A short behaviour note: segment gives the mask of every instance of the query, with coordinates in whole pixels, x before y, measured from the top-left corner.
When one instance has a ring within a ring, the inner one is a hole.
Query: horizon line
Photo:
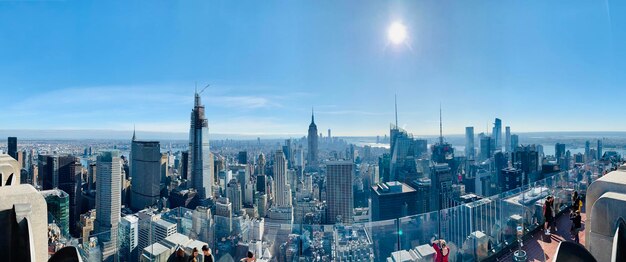
[[[139,129],[135,130],[131,129],[127,130],[123,129],[39,129],[17,128],[15,129],[0,129],[0,132],[14,132],[18,131],[41,132],[114,132],[118,133],[125,132],[132,134],[134,131],[144,133],[159,134],[182,135],[188,135],[189,132],[156,131],[150,130],[143,130]],[[622,133],[626,134],[626,131],[621,131],[595,130],[591,131],[587,130],[548,130],[546,131],[526,131],[511,133],[512,134],[523,134],[546,133]],[[305,137],[308,135],[304,132],[302,133],[210,133],[210,135],[229,136],[290,136]],[[336,135],[332,137],[373,137],[380,136],[380,134],[371,134],[367,135]],[[439,137],[439,134],[411,134],[414,136]],[[452,133],[450,134],[444,134],[444,136],[464,136],[466,133]],[[389,135],[385,133],[384,135]]]

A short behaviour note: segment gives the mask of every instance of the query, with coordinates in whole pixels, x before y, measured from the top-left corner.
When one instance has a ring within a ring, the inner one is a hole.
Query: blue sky
[[[135,123],[139,130],[187,132],[195,85],[212,84],[203,94],[212,133],[305,135],[310,119],[311,106],[315,106],[317,127],[322,131],[331,128],[336,135],[372,135],[388,133],[389,123],[393,121],[393,96],[398,93],[400,125],[416,134],[437,134],[438,106],[443,103],[444,132],[458,134],[471,124],[479,133],[498,116],[515,132],[536,131],[626,131],[626,122],[622,121],[626,60],[626,4],[619,1],[434,1],[204,1],[0,1],[0,121],[3,129],[101,129],[130,130]],[[386,36],[388,26],[397,20],[406,25],[409,37],[407,45],[391,45]]]

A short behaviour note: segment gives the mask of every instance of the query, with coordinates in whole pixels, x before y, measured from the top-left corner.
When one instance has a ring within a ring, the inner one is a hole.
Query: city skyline
[[[315,107],[320,130],[332,129],[336,136],[384,135],[394,118],[393,95],[398,94],[399,126],[419,136],[438,133],[437,105],[443,103],[444,134],[462,134],[466,126],[475,126],[478,132],[498,117],[515,132],[546,131],[617,131],[626,129],[626,124],[607,122],[619,113],[618,96],[613,96],[626,81],[619,71],[625,63],[624,33],[616,29],[624,23],[622,3],[577,2],[564,7],[554,3],[529,3],[524,5],[526,12],[514,12],[522,4],[510,3],[457,3],[444,12],[441,5],[427,1],[418,3],[400,2],[359,5],[349,1],[332,7],[336,12],[329,12],[326,4],[311,5],[295,3],[279,6],[271,2],[242,11],[235,3],[217,2],[203,3],[197,2],[175,3],[148,8],[134,3],[65,3],[47,2],[40,5],[12,2],[2,2],[1,46],[0,78],[8,101],[0,106],[0,120],[12,123],[15,129],[38,129],[131,130],[134,124],[139,131],[187,132],[187,120],[195,86],[212,85],[204,94],[211,133],[260,135],[283,134],[305,134],[310,106]],[[387,37],[387,29],[397,21],[405,25],[408,39],[406,45],[393,45]],[[595,117],[598,112],[606,114],[604,118]],[[461,12],[469,7],[477,12]]]
[[[105,262],[192,261],[325,262],[524,261],[543,260],[626,261],[626,123],[620,123],[622,86],[626,86],[626,2],[572,0],[567,2],[491,0],[467,1],[410,0],[280,1],[247,2],[190,0],[147,3],[139,2],[59,1],[0,1],[0,124],[0,186],[0,224],[7,229],[0,241],[0,254],[9,261],[82,261]]]

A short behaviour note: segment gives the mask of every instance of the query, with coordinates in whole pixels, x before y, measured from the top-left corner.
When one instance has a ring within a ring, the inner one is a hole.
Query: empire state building
[[[209,143],[209,138],[208,121],[205,116],[205,108],[201,103],[200,95],[196,92],[195,94],[194,107],[191,114],[189,149],[190,172],[189,177],[190,187],[196,189],[201,200],[213,196],[212,187],[214,183],[213,170],[213,158],[210,152]]]
[[[311,123],[309,126],[307,139],[308,143],[308,152],[307,157],[308,165],[313,166],[317,164],[318,160],[318,130],[316,125],[314,121],[314,115],[312,111],[312,113]]]

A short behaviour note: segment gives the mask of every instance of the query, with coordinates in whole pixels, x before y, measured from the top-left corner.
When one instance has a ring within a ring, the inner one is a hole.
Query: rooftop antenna
[[[136,127],[134,123],[133,128],[133,134],[132,141],[135,141],[136,139]]]
[[[395,123],[397,129],[398,127],[398,121],[397,106],[397,94],[394,94],[394,98],[395,112]]]
[[[439,109],[440,113],[439,111],[440,115],[439,113],[440,119],[440,134],[439,141],[440,139],[440,144],[443,144],[442,126],[442,115],[441,102],[440,104],[440,109],[439,107],[440,111]]]
[[[312,107],[312,123],[314,123],[314,107]]]

